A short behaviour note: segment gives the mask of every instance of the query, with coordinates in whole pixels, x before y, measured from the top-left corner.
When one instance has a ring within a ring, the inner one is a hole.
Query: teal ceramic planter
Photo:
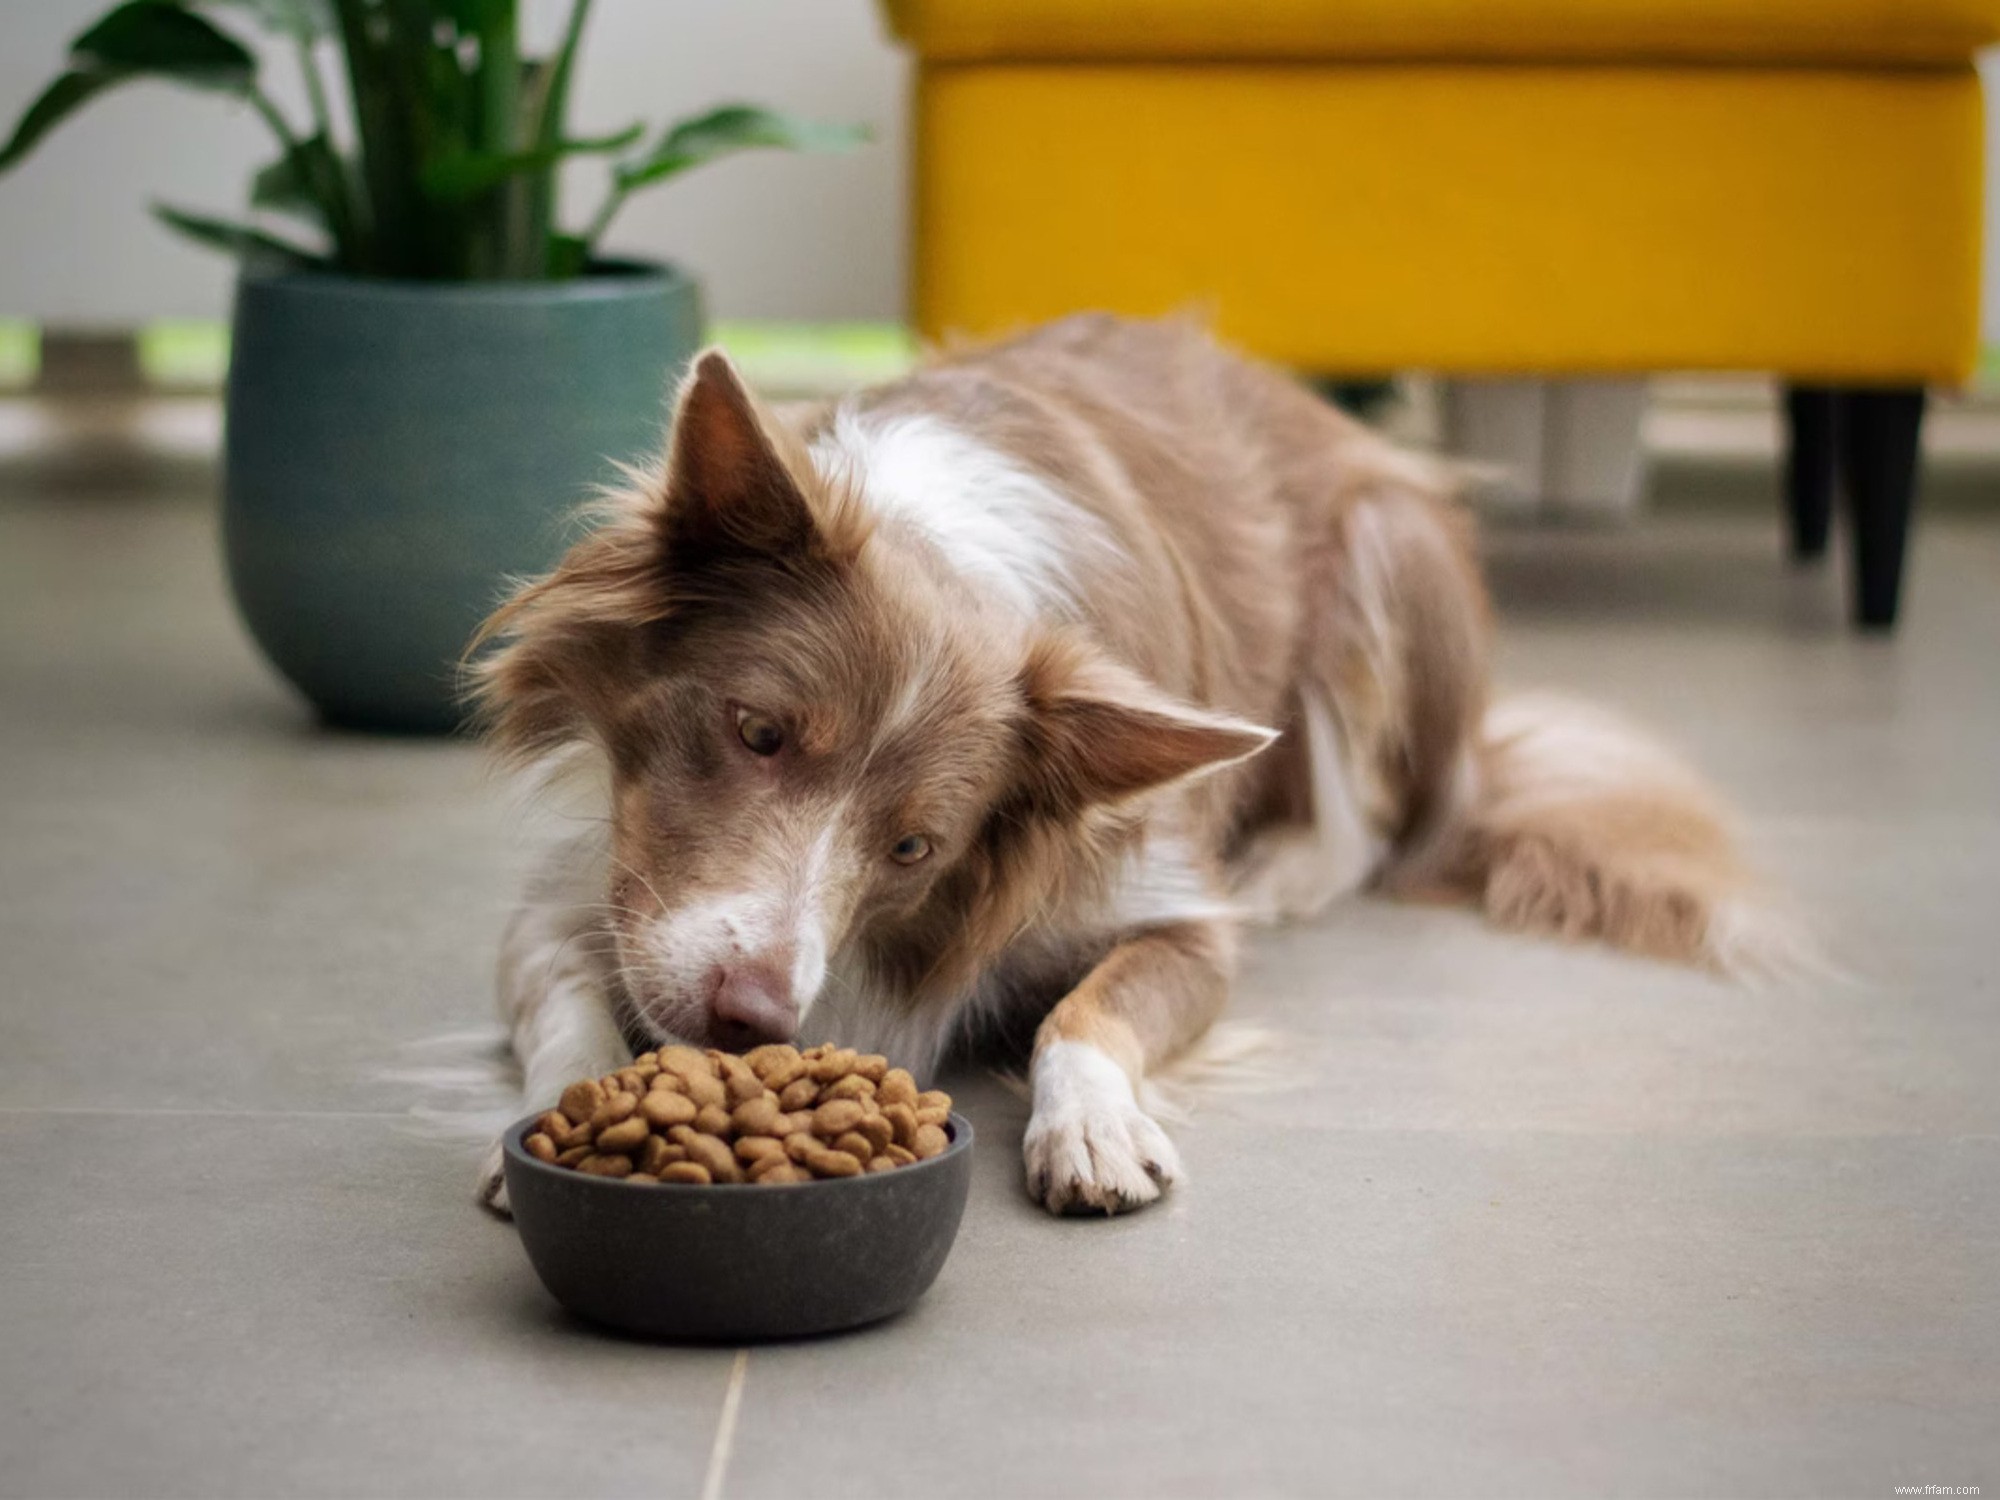
[[[671,386],[698,346],[702,324],[697,286],[671,269],[629,266],[564,283],[409,283],[306,273],[246,275],[238,287],[229,382],[223,529],[229,579],[243,619],[265,655],[332,723],[406,732],[449,732],[463,721],[458,664],[473,631],[502,595],[508,579],[548,569],[574,534],[573,514],[595,485],[613,478],[613,461],[646,458],[660,451]]]

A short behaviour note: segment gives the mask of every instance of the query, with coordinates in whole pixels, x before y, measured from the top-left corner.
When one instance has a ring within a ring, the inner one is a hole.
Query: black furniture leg
[[[1791,555],[1797,561],[1818,560],[1827,552],[1835,489],[1837,392],[1830,387],[1788,385],[1785,403],[1788,431],[1786,486]]]
[[[1919,466],[1920,435],[1927,393],[1919,388],[1849,388],[1841,394],[1836,424],[1841,472],[1853,547],[1855,621],[1865,629],[1888,629],[1896,622],[1905,550]]]

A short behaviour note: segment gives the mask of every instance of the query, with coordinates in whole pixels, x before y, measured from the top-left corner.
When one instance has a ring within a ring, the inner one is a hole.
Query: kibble
[[[687,1094],[698,1106],[726,1109],[729,1102],[728,1092],[721,1079],[712,1075],[682,1075]]]
[[[817,1177],[846,1177],[859,1175],[862,1170],[861,1162],[849,1153],[814,1143],[805,1153],[801,1163]]]
[[[739,1136],[768,1136],[774,1134],[782,1116],[775,1099],[766,1093],[737,1105],[731,1116],[731,1125]]]
[[[912,1143],[919,1124],[915,1111],[910,1104],[900,1102],[882,1106],[881,1118],[890,1125],[894,1142],[906,1147]]]
[[[746,1054],[744,1060],[767,1089],[779,1092],[805,1074],[806,1063],[795,1047],[780,1045],[771,1045],[757,1048]]]
[[[826,1045],[805,1049],[769,1044],[741,1056],[674,1045],[646,1053],[602,1078],[578,1080],[563,1091],[559,1104],[538,1117],[522,1140],[526,1150],[540,1161],[592,1175],[645,1184],[778,1184],[890,1171],[939,1154],[949,1146],[950,1097],[939,1090],[919,1091],[914,1076],[877,1055]]]
[[[852,1129],[866,1115],[866,1107],[858,1101],[849,1099],[835,1099],[818,1107],[813,1114],[812,1130],[814,1134],[830,1139]]]
[[[644,1119],[635,1115],[599,1131],[595,1139],[596,1148],[603,1153],[628,1153],[640,1147],[651,1138],[650,1128]]]
[[[789,1113],[811,1108],[819,1095],[819,1085],[810,1078],[798,1077],[778,1093],[779,1107]]]
[[[597,1081],[585,1079],[570,1085],[561,1096],[558,1109],[572,1123],[589,1121],[603,1100],[606,1091]]]
[[[808,1075],[819,1083],[830,1084],[854,1071],[858,1058],[853,1049],[836,1049],[823,1052],[820,1056],[810,1059],[807,1070]]]
[[[691,1124],[699,1112],[693,1101],[683,1094],[663,1089],[655,1089],[641,1102],[640,1115],[649,1126],[664,1131],[675,1125]]]
[[[638,1162],[640,1170],[657,1178],[666,1166],[685,1159],[685,1153],[660,1136],[650,1134],[638,1153]]]
[[[771,1156],[783,1157],[785,1153],[784,1142],[773,1137],[764,1135],[739,1136],[734,1143],[735,1156],[747,1166],[753,1167],[758,1161]]]
[[[893,1138],[893,1126],[881,1113],[863,1117],[853,1132],[869,1143],[871,1157],[881,1155]]]

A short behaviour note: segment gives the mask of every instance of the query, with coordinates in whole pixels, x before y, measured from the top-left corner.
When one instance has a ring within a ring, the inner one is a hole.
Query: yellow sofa
[[[1416,367],[1454,374],[1578,374],[1692,369],[1769,370],[1792,381],[1794,549],[1824,552],[1837,444],[1855,526],[1858,618],[1872,625],[1893,620],[1925,384],[1962,381],[1977,355],[1982,122],[1974,49],[2000,37],[2000,0],[885,0],[892,24],[916,54],[912,314],[926,333],[999,331],[1090,306],[1140,313],[1204,306],[1231,340],[1296,367],[1330,375]]]

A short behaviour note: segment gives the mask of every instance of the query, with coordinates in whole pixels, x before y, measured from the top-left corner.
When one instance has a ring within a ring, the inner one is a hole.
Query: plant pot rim
[[[369,300],[456,301],[472,304],[529,301],[593,301],[695,289],[694,278],[670,263],[620,259],[596,260],[584,274],[565,280],[428,280],[363,276],[341,271],[288,267],[244,267],[238,282],[243,288],[280,289],[288,293]]]

